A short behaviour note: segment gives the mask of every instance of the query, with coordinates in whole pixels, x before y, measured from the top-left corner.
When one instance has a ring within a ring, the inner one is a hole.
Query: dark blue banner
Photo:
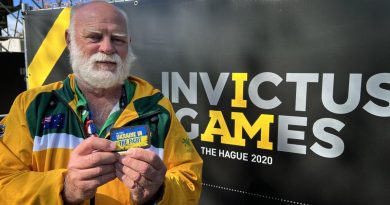
[[[133,48],[138,60],[132,72],[146,79],[163,91],[164,95],[172,101],[179,117],[204,161],[202,204],[387,204],[390,199],[390,151],[387,147],[390,143],[390,57],[390,2],[381,0],[375,2],[360,0],[355,1],[339,0],[324,1],[314,0],[230,0],[144,1],[140,0],[115,4],[127,11]],[[69,66],[65,63],[57,63],[55,71]],[[64,53],[62,59],[66,62],[68,54]]]

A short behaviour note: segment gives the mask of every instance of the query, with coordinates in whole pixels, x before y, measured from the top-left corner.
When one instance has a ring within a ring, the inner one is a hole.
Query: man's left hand
[[[158,155],[151,151],[140,148],[132,148],[127,151],[125,155],[120,157],[119,161],[115,164],[116,170],[116,176],[128,187],[131,192],[132,200],[138,204],[142,204],[152,199],[157,193],[161,186],[163,186],[166,170],[166,168],[163,162]]]

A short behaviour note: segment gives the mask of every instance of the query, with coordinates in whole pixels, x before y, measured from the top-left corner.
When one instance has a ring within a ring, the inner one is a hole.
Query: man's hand
[[[130,189],[133,201],[138,204],[142,204],[152,199],[159,189],[163,184],[166,172],[166,168],[162,160],[154,152],[140,148],[133,148],[128,150],[124,156],[120,156],[119,161],[115,164],[116,168],[116,176]]]
[[[68,166],[68,171],[65,179],[63,193],[63,199],[65,203],[75,204],[83,202],[85,200],[93,197],[98,187],[112,180],[116,177],[114,164],[115,164],[120,156],[116,153],[112,153],[111,151],[115,150],[116,144],[108,140],[95,137],[89,137],[76,147],[71,154]]]

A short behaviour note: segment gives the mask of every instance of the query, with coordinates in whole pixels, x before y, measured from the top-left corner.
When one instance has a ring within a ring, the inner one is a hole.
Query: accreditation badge
[[[149,126],[145,125],[140,125],[136,126],[129,126],[118,128],[113,128],[110,130],[111,136],[111,140],[115,142],[117,146],[115,151],[119,152],[123,152],[126,151],[131,148],[146,148],[150,147],[150,137],[151,139]]]

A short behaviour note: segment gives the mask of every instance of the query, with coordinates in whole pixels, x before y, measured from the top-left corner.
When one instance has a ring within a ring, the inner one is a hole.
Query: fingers
[[[74,183],[72,184],[85,183],[91,184],[91,187],[87,187],[90,188],[96,186],[95,188],[111,180],[113,178],[109,176],[114,176],[115,178],[115,166],[113,165],[102,165],[104,166],[100,166],[88,169],[71,169],[68,171],[68,175],[67,177]]]
[[[68,164],[68,171],[65,179],[63,197],[66,202],[73,203],[79,203],[93,196],[95,193],[98,187],[112,180],[116,177],[114,164],[119,160],[119,154],[110,152],[115,150],[116,144],[108,140],[95,137],[90,137],[84,141],[72,151]]]
[[[142,149],[135,148],[128,150],[125,156],[120,156],[118,162],[120,163],[116,163],[116,168],[121,170],[125,174],[132,180],[137,182],[143,185],[148,185],[150,181],[161,183],[164,179],[166,171],[166,168],[163,162],[158,156],[158,155],[151,151]]]
[[[142,150],[135,150],[134,154],[128,154],[124,156],[120,156],[118,161],[115,165],[116,169],[121,172],[120,175],[124,181],[128,181],[129,188],[134,188],[133,185],[135,183],[146,189],[154,187],[159,187],[163,183],[165,176],[166,170],[165,166],[160,158],[153,152],[141,149]],[[144,156],[140,156],[141,153]],[[156,169],[157,166],[160,169]],[[138,158],[133,158],[133,156],[136,157]]]
[[[143,177],[138,182],[131,179],[130,175],[128,175],[124,173],[119,169],[117,169],[116,172],[117,177],[130,189],[131,196],[133,201],[137,204],[142,204],[146,202],[152,198],[160,187],[162,186],[162,183],[154,182],[147,180]]]
[[[116,170],[121,172],[121,174],[125,175],[127,178],[133,182],[139,183],[141,186],[145,187],[151,184],[153,182],[151,182],[153,178],[147,178],[142,175],[138,172],[128,167],[127,167],[120,163],[116,163],[115,168],[116,166]],[[157,178],[157,175],[156,176]]]
[[[109,173],[95,177],[85,181],[82,181],[83,184],[85,189],[91,189],[96,188],[116,178],[116,176],[115,172],[111,172]]]
[[[117,153],[105,152],[94,152],[88,155],[78,156],[74,158],[77,160],[73,160],[72,163],[69,163],[68,168],[74,168],[85,169],[95,167],[100,165],[104,165],[113,164],[118,160],[119,156]]]
[[[122,171],[118,169],[117,168],[116,173],[117,178],[121,180],[131,191],[133,195],[138,192],[140,193],[136,194],[137,195],[138,195],[147,189],[145,185],[143,187],[140,182],[135,181],[131,179],[132,178],[128,175],[122,172]],[[150,180],[149,183],[151,184]]]
[[[94,180],[92,179],[97,178],[100,176],[107,175],[105,174],[115,173],[115,166],[113,165],[101,165],[103,166],[94,167],[89,169],[85,169],[79,170],[79,173],[78,173],[80,180]]]
[[[142,177],[144,177],[149,180],[152,180],[159,176],[160,172],[154,168],[154,167],[147,163],[146,162],[131,158],[132,157],[127,157],[121,156],[119,160],[120,163],[116,163],[116,168],[119,169],[133,180],[138,182],[141,178]]]
[[[67,174],[65,178],[63,196],[65,202],[72,203],[80,203],[86,199],[91,198],[95,193],[98,187],[116,178],[115,167],[112,165],[105,165],[103,166],[84,170],[74,169],[69,169]]]
[[[74,151],[76,154],[83,155],[89,154],[93,152],[94,151],[105,151],[107,152],[114,151],[116,147],[116,143],[109,140],[95,137],[90,137],[85,140],[79,145],[78,145]]]
[[[132,180],[125,174],[119,169],[116,169],[116,174],[117,178],[123,182],[129,189],[133,189],[135,186],[135,182]]]
[[[116,171],[111,171],[113,172],[108,172],[101,175],[97,175],[93,177],[89,176],[83,175],[79,173],[75,176],[76,175],[70,175],[68,176],[70,183],[82,191],[94,190],[98,187],[112,180],[116,177],[115,172]]]
[[[145,193],[147,192],[144,188],[140,186],[136,183],[135,182],[134,188],[131,189],[131,193],[132,199],[136,204],[141,204],[145,203],[148,199],[149,198],[150,198],[150,194],[149,193]],[[149,197],[148,196],[149,194]]]
[[[154,167],[153,168],[157,170],[161,170],[165,168],[165,166],[160,158],[156,153],[140,148],[132,148],[127,151],[125,156],[128,156],[134,159],[145,162],[150,165]],[[141,171],[144,167],[145,169],[145,165],[140,163],[138,165],[141,170],[138,171]]]
[[[119,158],[119,154],[111,152],[104,150],[110,150],[115,147],[115,143],[105,139],[101,139],[94,137],[90,137],[84,141],[78,146],[76,148],[71,154],[71,158],[68,164],[68,168],[72,168],[85,169],[90,168],[101,165],[112,164],[116,162]]]
[[[158,155],[151,151],[137,148],[133,148],[128,150],[124,156],[120,156],[118,161],[115,165],[116,171],[116,176],[130,189],[133,201],[137,203],[141,204],[145,202],[155,195],[164,182],[166,170],[166,168],[162,160],[158,156]]]

